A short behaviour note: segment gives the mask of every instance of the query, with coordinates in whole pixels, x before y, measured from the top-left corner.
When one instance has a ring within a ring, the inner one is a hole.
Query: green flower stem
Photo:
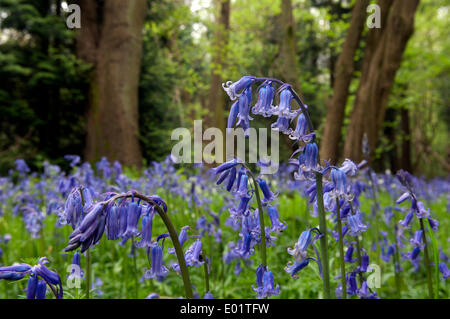
[[[320,239],[321,258],[323,279],[323,284],[324,298],[327,299],[331,298],[329,276],[329,269],[328,250],[327,231],[325,210],[324,209],[323,196],[322,175],[320,172],[316,172],[316,187],[317,195],[316,193],[318,210],[319,220],[319,226],[320,232],[324,235]]]
[[[424,261],[426,270],[428,287],[429,293],[429,297],[430,299],[434,299],[433,286],[431,272],[430,260],[428,250],[428,245],[424,226],[423,219],[424,218],[420,218],[419,221],[420,221],[420,225],[422,232],[422,238],[425,245],[424,248]]]
[[[137,258],[136,254],[137,252],[131,247],[131,249],[133,252],[133,268],[135,283],[135,299],[138,299],[138,292],[139,282],[137,266]],[[134,237],[133,237],[131,242],[131,246],[132,246],[134,245]]]
[[[90,294],[91,276],[91,261],[90,250],[89,247],[86,251],[86,291],[86,299],[90,299]]]
[[[344,248],[342,230],[342,224],[340,215],[340,211],[339,198],[336,198],[336,208],[337,222],[339,238],[340,263],[341,272],[342,294],[342,298],[345,299],[347,298],[346,284],[345,267],[344,252]]]
[[[247,168],[252,179],[254,184],[256,197],[257,202],[258,206],[259,219],[261,232],[261,262],[263,267],[266,268],[267,264],[266,247],[266,240],[264,218],[263,209],[261,200],[259,192],[259,187],[255,177],[253,173]]]
[[[86,251],[86,290],[85,297],[86,299],[90,299],[90,295],[91,275],[91,262],[90,249],[89,247]],[[80,187],[78,191],[79,191],[83,208],[84,208],[85,202],[82,190],[82,187]]]
[[[397,222],[394,218],[394,225],[395,225],[394,229],[395,245],[394,262],[394,269],[396,286],[397,294],[397,298],[401,298],[401,273],[399,272],[400,264],[400,257],[398,241],[397,234]]]
[[[209,277],[208,265],[206,257],[202,251],[201,256],[202,260],[205,261],[203,266],[204,270],[205,284],[205,293],[208,292],[210,292]]]

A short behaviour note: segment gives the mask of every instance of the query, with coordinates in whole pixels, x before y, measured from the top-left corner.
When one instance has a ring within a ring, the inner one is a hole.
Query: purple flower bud
[[[287,224],[279,220],[279,216],[278,212],[276,208],[272,206],[271,205],[268,209],[268,213],[271,223],[272,227],[270,229],[271,231],[275,231],[281,232],[285,230],[287,226]]]
[[[264,197],[263,198],[263,202],[265,203],[273,201],[277,196],[277,194],[273,194],[270,190],[265,180],[263,179],[259,179],[258,181],[259,187],[260,187]]]
[[[356,261],[358,259],[356,258],[353,259],[353,256],[354,248],[351,244],[348,248],[344,257],[344,261],[350,263],[352,263]]]
[[[45,299],[46,297],[46,292],[47,286],[45,281],[43,280],[39,280],[38,284],[37,282],[36,293],[36,299]]]
[[[252,76],[243,76],[241,79],[236,82],[229,81],[225,83],[222,84],[222,86],[225,91],[229,96],[231,100],[235,100],[242,95],[237,93],[239,92],[246,89],[251,86],[254,82],[256,77]]]
[[[446,264],[442,262],[440,262],[438,266],[439,270],[442,274],[443,275],[443,279],[445,280],[450,276],[450,272]]]
[[[36,295],[36,291],[38,280],[38,278],[34,275],[33,275],[29,277],[27,289],[26,295],[27,299],[35,299]]]
[[[367,226],[363,224],[362,225],[360,213],[356,213],[356,214],[348,216],[347,220],[350,228],[349,233],[353,236],[357,236],[363,232],[367,230]]]
[[[412,220],[414,215],[413,211],[410,211],[405,217],[405,219],[400,221],[399,224],[406,228],[410,228],[410,224]]]
[[[312,258],[307,258],[300,261],[297,259],[296,258],[293,264],[290,260],[284,270],[291,275],[291,277],[296,279],[299,278],[297,274],[304,268],[309,264],[309,260]]]

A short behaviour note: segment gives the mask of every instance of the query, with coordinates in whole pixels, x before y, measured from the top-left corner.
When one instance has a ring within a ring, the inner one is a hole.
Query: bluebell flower
[[[318,165],[318,148],[316,143],[312,142],[307,144],[304,150],[304,161],[302,165],[301,164],[301,168],[303,171],[307,171],[316,170]]]
[[[200,239],[198,239],[186,250],[185,254],[185,258],[187,266],[194,266],[199,267],[204,264],[205,261],[201,260],[200,260],[202,249],[202,243]]]
[[[268,214],[271,222],[271,226],[270,231],[276,231],[280,232],[284,231],[287,227],[287,224],[279,220],[279,214],[276,208],[272,206],[269,206],[268,210]]]
[[[39,280],[37,284],[36,291],[35,299],[45,299],[46,297],[47,284],[46,283],[44,280]]]
[[[302,112],[298,117],[296,127],[294,131],[289,135],[289,138],[293,140],[301,140],[305,142],[305,143],[309,143],[311,134],[307,134],[309,127],[305,116]]]
[[[104,204],[100,202],[92,206],[89,211],[83,219],[80,224],[69,237],[70,239],[68,245],[64,250],[67,251],[71,251],[77,249],[81,244],[81,252],[83,252],[87,249],[92,245],[97,243],[100,239],[104,231],[106,223],[106,215],[102,214],[104,208]]]
[[[127,216],[128,210],[127,206],[123,205],[125,206],[119,206],[118,210],[119,216],[119,232],[118,236],[121,237],[124,235],[127,229],[127,221],[128,217]]]
[[[301,258],[301,259],[305,258],[307,255],[307,248],[314,243],[314,242],[318,237],[319,231],[317,228],[313,228],[306,231],[302,232],[298,239],[298,240],[295,244],[294,248],[288,248],[287,250],[290,255],[295,257],[296,258],[302,257]],[[314,237],[311,235],[314,233],[318,234]]]
[[[358,166],[352,161],[349,159],[345,159],[343,163],[340,168],[340,170],[344,172],[346,175],[351,176],[355,176],[358,170]]]
[[[309,260],[314,259],[313,257],[308,257],[306,258],[301,260],[299,259],[295,259],[293,263],[290,261],[288,261],[288,265],[283,269],[292,276],[291,277],[296,279],[299,278],[297,274],[304,268],[309,265]]]
[[[257,293],[257,298],[263,298],[280,295],[279,285],[275,286],[272,272],[260,265],[256,270],[257,280],[257,287],[252,286],[253,290]]]
[[[371,293],[368,286],[367,281],[365,281],[361,284],[361,288],[358,291],[358,296],[362,299],[379,299],[379,298],[376,293],[376,292]]]
[[[167,276],[167,275],[169,271],[163,264],[163,251],[160,245],[158,244],[152,248],[151,253],[151,269],[146,271],[145,276],[144,274],[145,279],[147,279],[154,278],[159,280],[162,279]]]
[[[235,100],[243,94],[239,94],[239,92],[244,90],[251,86],[255,81],[255,77],[253,76],[243,76],[241,79],[236,82],[228,81],[227,82],[222,84],[222,86],[225,91],[229,96],[231,100]]]
[[[68,280],[72,280],[78,278],[83,278],[84,276],[84,272],[81,268],[81,255],[79,252],[75,252],[72,259],[71,270],[70,274],[67,277]]]
[[[157,293],[153,293],[155,292],[151,293],[144,299],[159,299],[160,297],[161,296]]]
[[[15,159],[16,169],[16,170],[22,174],[26,174],[26,173],[30,172],[30,170],[28,166],[24,160],[22,159],[17,159],[16,161]]]
[[[288,135],[292,133],[292,129],[290,127],[290,122],[289,118],[281,116],[282,117],[278,117],[276,122],[272,124],[271,125],[272,130],[278,131],[284,134]]]
[[[258,98],[257,102],[253,108],[252,109],[253,114],[257,114],[261,115],[265,117],[268,117],[272,115],[271,111],[273,107],[272,102],[273,104],[273,99],[275,94],[275,90],[273,86],[271,81],[266,81],[260,89],[258,93]]]
[[[14,281],[19,280],[23,278],[28,274],[32,267],[30,265],[26,264],[15,264],[17,265],[10,266],[6,266],[0,267],[0,279],[4,279]]]
[[[293,97],[292,93],[288,87],[287,87],[281,91],[280,96],[280,103],[277,107],[273,107],[271,112],[273,115],[277,115],[280,119],[280,117],[286,118],[289,122],[289,120],[294,118],[297,114],[297,112],[291,112],[291,104]]]
[[[38,264],[34,266],[31,266],[27,264],[18,264],[4,267],[0,267],[0,279],[15,281],[19,280],[23,278],[27,275],[34,277],[37,279],[41,278],[44,282],[44,285],[47,284],[51,287],[54,293],[56,298],[61,299],[63,296],[63,290],[61,280],[58,274],[52,271],[45,266],[48,262],[46,257],[43,257],[38,260]],[[39,281],[37,284],[34,279],[30,279],[28,283],[27,296],[31,297],[36,296],[36,299],[39,295]]]
[[[412,211],[410,211],[405,217],[404,219],[399,222],[399,224],[406,228],[410,228],[411,227],[410,225],[412,220],[414,216],[414,212]]]
[[[421,250],[420,246],[415,246],[417,247],[414,247],[408,258],[412,261],[416,260],[419,255],[421,251]]]
[[[413,246],[417,246],[423,249],[424,245],[422,242],[422,238],[423,234],[422,230],[417,230],[414,235],[410,242]]]
[[[352,272],[346,275],[347,279],[347,294],[351,296],[354,295],[356,295],[358,292],[356,277],[356,272]]]
[[[341,197],[345,196],[347,191],[346,188],[346,176],[344,172],[339,169],[332,168],[331,173],[332,181],[334,188],[330,193],[333,197]]]
[[[354,263],[357,259],[358,258],[353,258],[354,247],[351,245],[350,245],[347,250],[344,257],[344,261],[350,263]]]
[[[445,280],[450,276],[450,272],[447,266],[444,262],[440,262],[438,266],[439,270],[443,276],[443,280]]]
[[[122,236],[125,238],[130,238],[138,235],[140,233],[137,229],[138,222],[141,214],[141,206],[134,202],[130,202],[128,206],[127,213],[127,228],[125,232]]]
[[[211,292],[207,291],[205,294],[203,299],[215,299]]]
[[[241,197],[240,200],[239,204],[237,208],[232,208],[229,210],[230,212],[231,217],[235,219],[238,218],[240,218],[244,216],[248,216],[249,214],[249,201],[250,201],[252,197],[250,196],[243,196],[245,197]]]
[[[240,96],[238,101],[239,111],[237,118],[238,120],[236,124],[236,125],[240,125],[244,131],[244,136],[249,136],[249,131],[250,125],[249,121],[254,119],[249,115],[250,110],[250,106],[252,97],[252,92],[251,87],[248,87],[241,96]]]
[[[145,247],[147,248],[152,247],[156,244],[152,241],[152,232],[153,224],[154,210],[152,206],[149,210],[148,214],[147,214],[142,218],[141,225],[141,229],[140,233],[141,239],[140,241],[136,243],[136,246],[141,247]]]
[[[110,240],[114,240],[118,239],[120,235],[119,215],[120,209],[116,206],[112,206],[107,215],[106,225],[107,233],[107,239]]]
[[[359,212],[357,214],[351,215],[347,217],[347,221],[349,226],[350,227],[349,232],[352,236],[357,236],[367,230],[367,226],[363,224],[361,220],[361,216]]]
[[[239,179],[239,183],[237,191],[234,193],[235,195],[240,197],[244,197],[248,196],[248,176],[245,174],[243,174]]]
[[[27,299],[35,299],[36,297],[36,290],[38,282],[38,280],[37,276],[33,275],[32,274],[29,278],[28,283],[26,294]]]
[[[223,171],[231,169],[233,167],[234,167],[239,164],[238,158],[237,160],[236,158],[229,161],[223,163],[217,167],[210,170],[216,175],[217,175],[223,172]]]
[[[259,186],[263,194],[263,198],[262,201],[263,203],[267,203],[272,201],[276,198],[278,194],[274,194],[270,191],[269,187],[264,179],[260,178],[258,181]]]
[[[239,114],[239,105],[238,101],[237,101],[233,103],[231,107],[227,122],[227,128],[233,128],[236,122],[238,114]]]
[[[239,255],[243,258],[245,259],[247,258],[254,253],[254,249],[252,245],[254,239],[251,233],[250,232],[246,232],[243,236],[241,240],[240,239],[241,244],[239,249],[238,250]]]
[[[369,263],[369,257],[366,252],[365,254],[361,256],[361,264],[356,270],[356,271],[365,273],[366,272],[368,271]]]
[[[438,231],[439,222],[436,220],[430,217],[427,218],[430,224],[431,229],[436,232],[437,231]]]
[[[191,228],[188,226],[183,226],[178,237],[179,242],[182,248],[184,244],[189,238],[189,237],[187,233],[187,230]],[[174,254],[176,253],[174,248],[169,248],[168,251],[170,254]]]
[[[230,192],[233,186],[236,179],[237,174],[237,170],[236,167],[234,167],[229,170],[230,174],[229,175],[227,184],[226,189],[229,193]]]
[[[395,252],[395,246],[392,244],[388,246],[387,251],[385,251],[385,247],[383,245],[381,248],[381,259],[386,262],[389,262],[391,256],[393,256]]]

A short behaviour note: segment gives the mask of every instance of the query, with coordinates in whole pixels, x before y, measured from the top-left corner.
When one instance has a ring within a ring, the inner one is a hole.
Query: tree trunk
[[[357,94],[355,104],[347,134],[344,150],[345,157],[350,158],[355,161],[360,161],[362,158],[361,144],[364,133],[367,133],[371,154],[373,154],[377,144],[382,124],[384,120],[385,110],[391,89],[394,82],[396,72],[399,68],[404,50],[408,41],[414,30],[414,16],[419,0],[412,0],[408,1],[394,1],[388,16],[386,25],[379,38],[377,46],[372,46],[375,50],[370,56],[370,61],[363,72]]]
[[[279,78],[285,82],[291,84],[296,91],[300,93],[300,87],[297,69],[296,44],[295,31],[295,21],[294,21],[292,4],[291,0],[281,0],[281,14],[280,18],[281,30],[282,30],[279,56],[277,60],[277,75],[279,71]]]
[[[230,24],[229,25],[230,13],[230,0],[217,0],[217,2],[220,12],[217,18],[217,26],[213,46],[213,52],[211,76],[211,83],[209,95],[209,106],[213,111],[209,121],[224,132],[225,126],[225,94],[222,88],[222,84],[223,80],[221,75],[225,67],[226,55],[228,43]]]
[[[133,165],[139,167],[143,164],[139,141],[138,122],[138,86],[142,49],[142,31],[146,14],[146,0],[129,1],[115,0],[107,0],[103,2],[88,0],[80,0],[82,25],[77,40],[77,48],[78,56],[93,65],[90,84],[89,105],[87,119],[87,142],[85,154],[87,160],[94,161],[105,155],[109,160],[117,160],[126,165]]]
[[[209,113],[206,118],[206,127],[214,127],[219,128],[222,132],[224,137],[223,144],[223,153],[225,156],[225,134],[226,122],[225,107],[228,100],[224,91],[222,88],[222,73],[226,66],[226,59],[229,37],[230,21],[230,0],[216,0],[217,5],[220,10],[219,14],[216,19],[217,23],[217,28],[215,32],[213,46],[212,50],[213,52],[209,98],[209,108],[212,112]],[[220,161],[224,159],[216,158],[216,161]]]
[[[333,96],[327,102],[327,113],[323,136],[321,143],[321,158],[328,160],[334,165],[338,158],[339,143],[341,138],[341,130],[345,112],[345,108],[348,96],[350,83],[354,69],[354,56],[359,44],[365,21],[366,13],[366,9],[370,1],[368,0],[361,0],[356,2],[352,11],[352,16],[349,28],[340,54],[334,69],[333,84]]]
[[[411,136],[409,116],[409,112],[407,108],[401,108],[401,116],[402,132],[401,130],[402,138],[402,149],[401,164],[401,168],[411,173],[415,173],[412,171],[411,154]]]

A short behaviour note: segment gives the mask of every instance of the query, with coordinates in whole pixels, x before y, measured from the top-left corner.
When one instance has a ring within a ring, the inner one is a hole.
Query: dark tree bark
[[[230,0],[217,0],[217,4],[219,9],[219,14],[216,19],[217,23],[217,29],[215,30],[215,34],[213,46],[213,52],[211,76],[211,84],[209,94],[209,105],[211,110],[214,110],[211,114],[210,122],[220,129],[224,132],[225,126],[225,94],[222,88],[222,84],[223,80],[221,74],[226,66],[226,59],[230,25],[229,23],[230,15]]]
[[[85,154],[87,160],[93,161],[98,160],[101,156],[105,156],[110,160],[119,160],[122,164],[140,167],[143,164],[138,135],[138,86],[142,49],[142,31],[146,14],[146,0],[125,1],[117,0],[96,1],[92,0],[80,0],[81,16],[81,28],[77,38],[77,52],[79,57],[93,65],[93,69],[90,82],[89,105],[87,119],[87,137]]]
[[[363,65],[363,72],[357,94],[355,104],[347,134],[344,150],[345,157],[350,158],[355,161],[360,161],[362,158],[361,144],[364,133],[367,133],[371,153],[373,153],[377,144],[380,132],[384,119],[386,106],[388,102],[389,95],[407,43],[414,30],[414,16],[419,0],[412,0],[408,1],[394,1],[388,16],[385,30],[382,30],[376,45],[370,45],[376,50],[369,56],[370,60],[367,65],[365,71]]]
[[[280,23],[282,32],[281,33],[281,41],[279,55],[276,61],[276,74],[280,73],[279,78],[285,82],[291,84],[296,91],[300,93],[300,83],[297,70],[296,44],[295,29],[295,21],[294,21],[292,4],[291,0],[282,0],[281,5],[281,10]]]
[[[327,113],[323,136],[321,143],[321,158],[329,160],[334,165],[338,158],[339,143],[341,138],[341,130],[345,112],[345,108],[348,96],[350,84],[354,69],[354,56],[358,48],[366,17],[366,9],[370,1],[368,0],[361,0],[356,2],[352,11],[352,16],[350,24],[341,53],[335,65],[333,80],[333,96],[327,102]]]
[[[402,144],[401,167],[411,173],[415,173],[412,171],[411,154],[411,136],[409,116],[409,112],[407,108],[401,108],[401,112]]]
[[[226,60],[229,37],[230,21],[230,0],[216,0],[217,5],[219,12],[216,20],[217,24],[214,37],[213,46],[213,54],[212,61],[210,89],[208,98],[209,102],[209,108],[211,111],[206,117],[206,126],[219,128],[224,133],[223,148],[223,153],[225,157],[225,136],[226,120],[225,107],[228,101],[225,93],[222,87],[223,80],[221,74],[226,67]],[[218,158],[217,160],[222,160]]]

